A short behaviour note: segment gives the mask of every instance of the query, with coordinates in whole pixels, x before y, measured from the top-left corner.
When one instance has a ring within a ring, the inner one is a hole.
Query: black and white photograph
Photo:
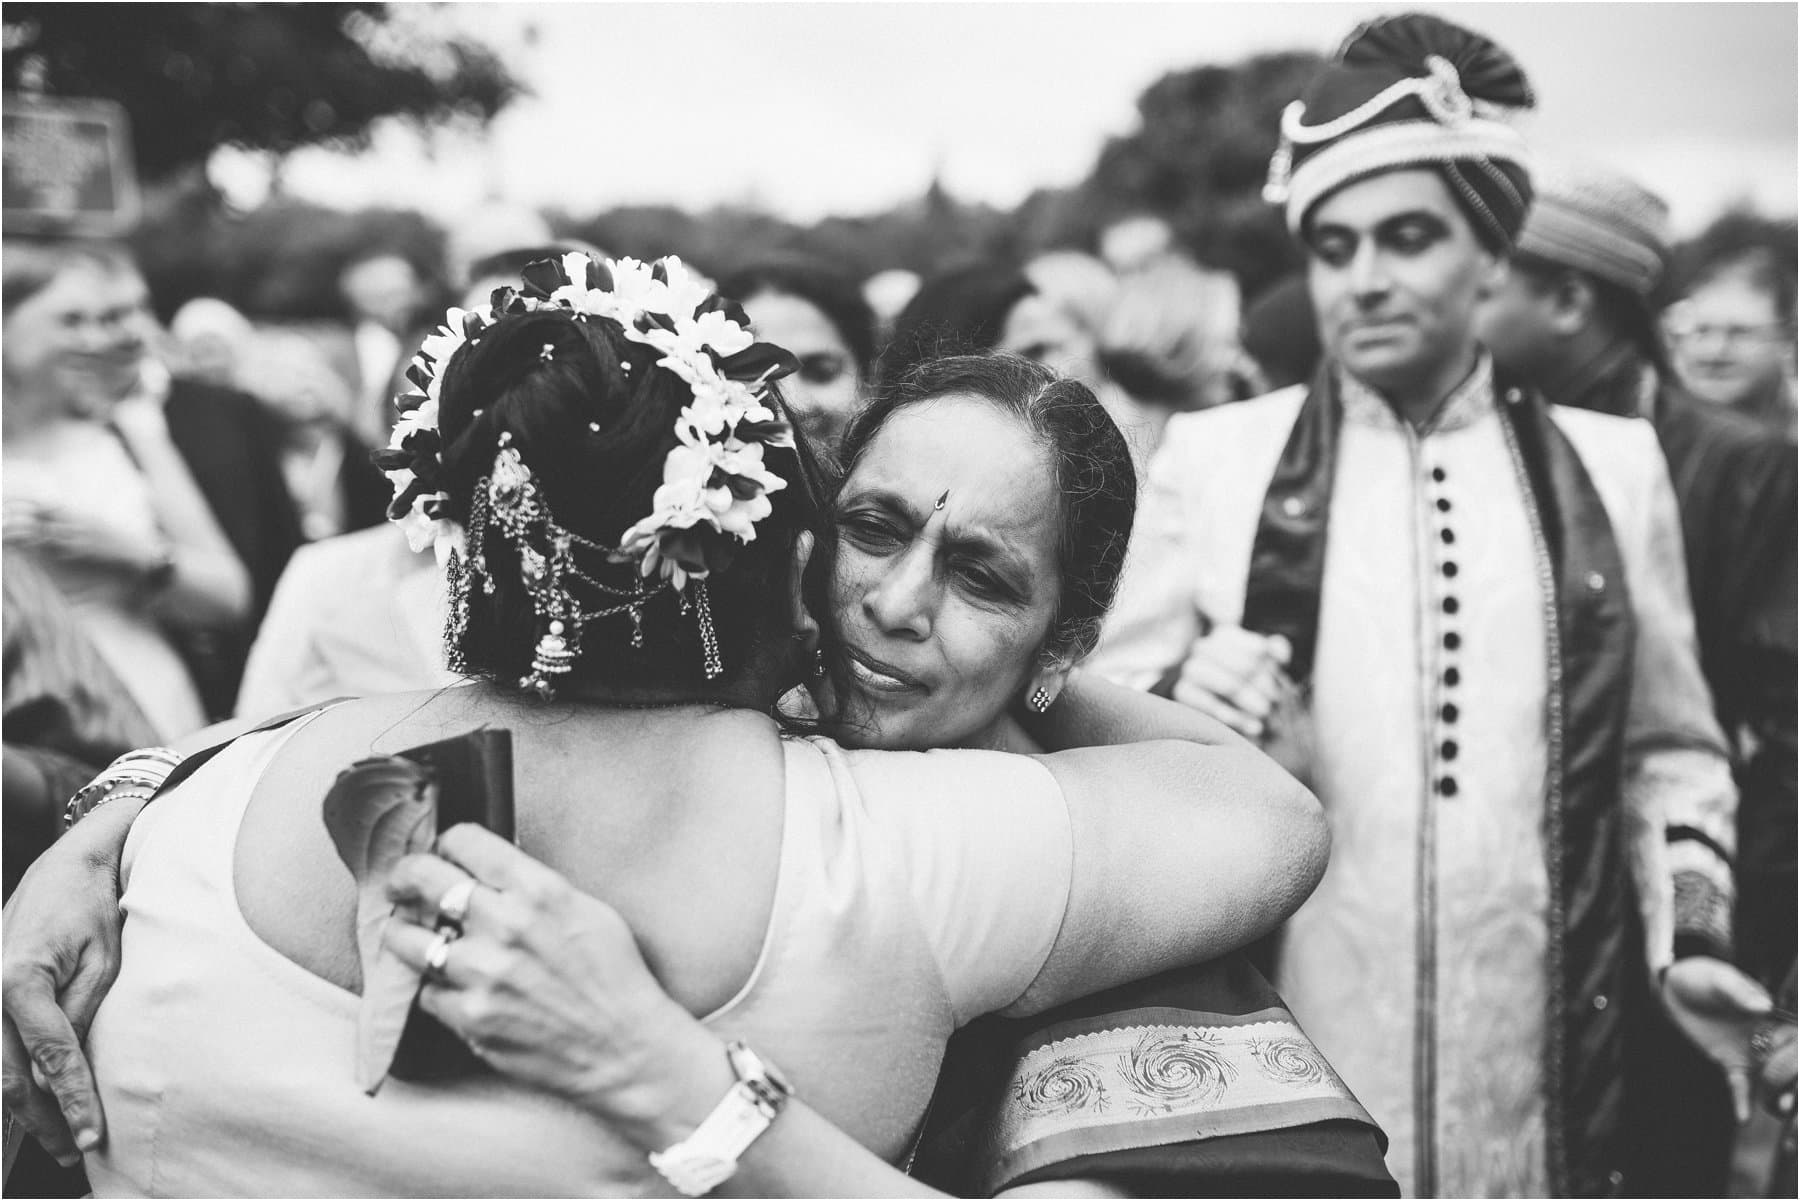
[[[6,1197],[1795,1197],[1796,1173],[1797,270],[1800,266],[1800,6],[1788,3],[965,0],[403,0],[391,3],[9,3],[0,9],[0,694],[4,739],[0,1009]]]

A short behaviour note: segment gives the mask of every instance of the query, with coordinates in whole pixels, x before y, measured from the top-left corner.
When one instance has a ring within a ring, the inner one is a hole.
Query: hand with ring
[[[1724,1071],[1739,1123],[1749,1117],[1753,1073],[1752,1038],[1771,1012],[1774,1004],[1765,989],[1736,966],[1708,956],[1690,956],[1678,960],[1663,970],[1661,994],[1665,1008],[1676,1025]]]
[[[423,958],[423,979],[434,984],[444,984],[447,979],[446,971],[450,944],[460,937],[460,928],[448,923],[440,916],[439,929],[425,950]],[[452,888],[460,887],[454,884]]]
[[[468,909],[478,883],[472,877],[466,877],[451,885],[436,904],[437,918],[436,925],[439,930],[452,929],[460,934],[468,913]]]
[[[510,1077],[581,1103],[635,1140],[640,1129],[647,1144],[666,1137],[666,1096],[683,1095],[696,1069],[714,1075],[724,1063],[723,1043],[668,996],[646,965],[628,926],[614,908],[576,889],[563,877],[484,828],[462,824],[440,835],[435,853],[406,856],[392,871],[387,892],[398,907],[383,936],[386,947],[425,976],[419,1005],[468,1043],[489,1065]]]

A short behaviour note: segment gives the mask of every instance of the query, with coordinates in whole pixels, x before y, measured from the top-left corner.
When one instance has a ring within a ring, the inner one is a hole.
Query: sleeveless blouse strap
[[[222,739],[187,755],[170,773],[150,800],[154,800],[189,777],[202,765],[242,737],[279,728],[301,718],[316,714],[352,698],[343,695],[324,702],[311,704],[274,716],[248,729]]]
[[[339,698],[278,715],[186,756],[151,798],[151,803],[169,795],[173,789],[223,753],[255,735],[280,731],[284,736],[248,746],[254,753],[250,761],[237,760],[244,769],[241,774],[227,773],[229,780],[222,789],[207,788],[205,797],[183,797],[167,802],[177,810],[164,815],[180,828],[193,853],[189,861],[200,875],[195,884],[206,891],[230,895],[237,836],[260,774],[261,764],[284,744],[286,737],[346,698]]]

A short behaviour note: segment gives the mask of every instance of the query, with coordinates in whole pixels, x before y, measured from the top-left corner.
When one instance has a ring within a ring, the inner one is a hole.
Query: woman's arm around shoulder
[[[1238,949],[1271,931],[1303,904],[1323,875],[1329,855],[1329,832],[1318,799],[1273,760],[1211,718],[1176,703],[1110,684],[1088,673],[1076,675],[1049,713],[1033,722],[1033,734],[1054,751],[1041,758],[1058,784],[1069,811],[1074,850],[1067,914],[1043,970],[1008,1012],[1033,1013],[1073,997]]]
[[[33,862],[4,906],[5,941],[0,951],[0,997],[5,1005],[0,1035],[4,1050],[3,1092],[6,1107],[56,1158],[73,1164],[77,1148],[96,1144],[105,1130],[100,1101],[81,1045],[88,1027],[119,971],[122,918],[118,903],[125,848],[135,820],[147,802],[135,796],[100,804]],[[185,756],[244,732],[254,723],[230,720],[180,739],[174,749]],[[33,1077],[34,1062],[46,1084],[40,1086]]]
[[[1025,733],[1053,753],[1028,756],[982,750],[848,753],[861,812],[872,822],[867,844],[905,880],[921,928],[933,950],[958,1025],[986,1012],[1033,1013],[1069,999],[1238,949],[1273,929],[1308,897],[1323,873],[1330,839],[1317,800],[1274,761],[1214,720],[1181,705],[1108,683],[1089,672],[1073,680],[1047,714],[1026,720]]]

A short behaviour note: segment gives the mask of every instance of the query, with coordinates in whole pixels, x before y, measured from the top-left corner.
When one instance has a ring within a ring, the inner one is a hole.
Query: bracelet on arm
[[[649,1163],[685,1197],[705,1196],[733,1175],[744,1152],[775,1121],[793,1095],[790,1085],[772,1065],[768,1065],[745,1044],[733,1041],[727,1045],[727,1058],[738,1080],[693,1134],[663,1151],[649,1154]]]
[[[1735,905],[1734,865],[1731,854],[1721,842],[1695,827],[1677,825],[1667,830],[1667,851],[1673,887],[1674,956],[1677,960],[1700,954],[1731,962],[1733,954],[1732,918]]]
[[[93,780],[75,793],[66,804],[64,814],[64,829],[71,828],[83,817],[105,803],[123,799],[148,799],[160,789],[167,778],[182,761],[183,756],[168,747],[151,747],[131,751],[119,757]]]

